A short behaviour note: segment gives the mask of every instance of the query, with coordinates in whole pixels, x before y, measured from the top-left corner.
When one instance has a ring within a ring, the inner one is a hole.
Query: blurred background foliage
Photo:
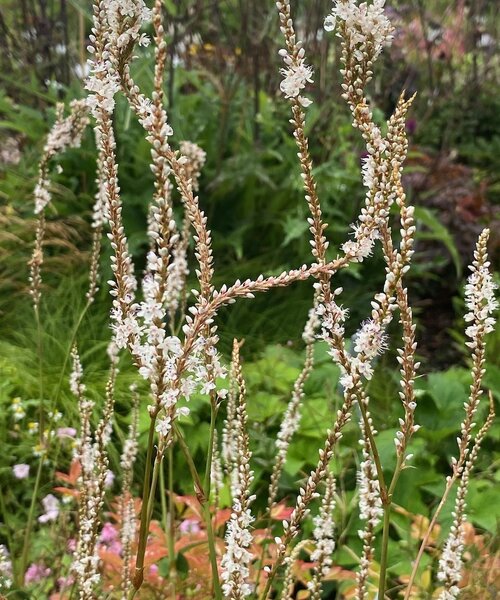
[[[397,30],[393,46],[384,53],[375,71],[370,101],[381,124],[390,114],[401,90],[418,95],[407,126],[411,146],[404,180],[410,201],[416,204],[417,230],[414,264],[407,280],[418,326],[419,354],[423,360],[417,420],[425,426],[415,442],[416,468],[404,472],[396,501],[417,514],[428,515],[442,487],[468,387],[467,357],[464,351],[462,286],[477,234],[486,224],[492,228],[491,257],[498,268],[500,179],[500,73],[498,4],[487,0],[393,0],[387,9]],[[200,144],[208,154],[200,185],[200,201],[213,232],[217,285],[263,273],[271,275],[311,260],[304,201],[295,145],[290,133],[288,104],[279,96],[279,35],[276,13],[268,0],[164,0],[169,54],[165,87],[175,144],[186,138]],[[82,96],[91,4],[82,0],[2,0],[0,7],[0,358],[0,433],[18,462],[29,462],[33,448],[17,432],[9,408],[14,397],[21,397],[29,414],[37,396],[35,325],[27,289],[27,266],[34,237],[32,192],[45,136],[54,118],[55,103]],[[310,282],[238,303],[220,314],[221,350],[227,354],[234,336],[243,337],[258,485],[266,485],[274,453],[273,439],[302,361],[300,335],[313,296]],[[360,173],[362,145],[339,94],[339,45],[333,36],[323,36],[322,21],[329,10],[330,0],[295,2],[298,30],[316,74],[307,128],[332,254],[342,242],[364,199]],[[62,172],[54,176],[54,202],[49,210],[42,315],[44,326],[44,385],[49,398],[57,387],[71,332],[84,302],[95,174],[95,146],[90,128],[80,149],[69,151],[62,159]],[[125,102],[119,99],[115,116],[125,225],[139,272],[147,252],[146,213],[152,190],[148,143]],[[336,368],[318,344],[318,366],[307,385],[302,429],[293,443],[283,482],[283,494],[295,490],[297,477],[309,471],[339,397]],[[102,396],[106,359],[108,293],[105,284],[77,334],[88,385],[95,398]],[[489,435],[470,494],[470,518],[478,528],[494,532],[499,509],[493,509],[498,473],[500,426],[496,425]],[[389,466],[393,449],[398,377],[393,350],[380,359],[370,390],[376,423]],[[375,257],[336,276],[345,291],[342,300],[351,310],[351,335],[368,313],[370,297],[381,288],[384,273],[382,256]],[[356,545],[359,524],[348,508],[353,499],[357,434],[351,429],[336,461],[344,504],[338,508],[343,537]],[[194,399],[191,416],[184,426],[201,459],[206,443],[207,403]],[[125,359],[119,380],[116,435],[120,438],[126,427],[133,370]],[[486,383],[500,402],[500,333],[491,334]],[[144,90],[152,89],[152,47],[141,49],[132,73]],[[58,401],[66,424],[76,424],[77,414],[65,381]],[[392,532],[393,556],[407,564],[411,547],[401,531]],[[191,491],[183,468],[175,475],[179,491]],[[102,281],[109,279],[108,248],[102,259]],[[352,567],[352,556],[339,554],[340,563]]]

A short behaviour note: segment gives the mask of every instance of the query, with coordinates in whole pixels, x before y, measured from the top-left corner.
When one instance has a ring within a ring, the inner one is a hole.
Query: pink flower
[[[201,529],[199,523],[196,519],[189,518],[182,521],[179,528],[182,534],[183,533],[197,533],[202,530]]]
[[[26,585],[33,583],[38,583],[44,578],[48,577],[52,573],[51,569],[41,564],[32,563],[28,568],[25,573],[24,581]]]
[[[12,469],[14,476],[18,479],[24,479],[28,477],[29,475],[30,466],[27,464],[15,464]]]
[[[118,534],[115,528],[111,523],[107,522],[104,525],[100,535],[100,541],[105,544],[109,544],[116,540],[118,536]]]
[[[53,521],[57,519],[59,512],[59,502],[57,498],[51,494],[49,494],[42,499],[42,503],[46,512],[38,518],[38,522],[45,523],[49,521]]]
[[[102,547],[103,547],[108,551],[115,554],[119,555],[122,550],[122,545],[119,539],[118,540],[119,535],[117,529],[110,522],[105,523],[101,532],[99,540]]]
[[[62,577],[58,578],[57,583],[61,591],[66,588],[70,587],[74,582],[74,578],[71,574],[66,577]]]
[[[75,428],[71,427],[63,427],[57,429],[57,437],[60,438],[73,438],[75,437],[77,432]]]

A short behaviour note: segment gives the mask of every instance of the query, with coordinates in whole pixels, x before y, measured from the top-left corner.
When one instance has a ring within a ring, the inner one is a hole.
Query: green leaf
[[[457,278],[460,278],[462,273],[462,266],[460,257],[451,233],[449,231],[429,209],[422,207],[415,207],[415,216],[416,220],[426,226],[430,231],[425,231],[417,230],[416,235],[416,239],[433,239],[442,243],[448,251],[451,257],[456,270]]]

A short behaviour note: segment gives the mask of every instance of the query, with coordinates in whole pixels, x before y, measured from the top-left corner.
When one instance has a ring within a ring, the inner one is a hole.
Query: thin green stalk
[[[368,438],[373,458],[375,465],[380,488],[380,494],[384,513],[383,524],[382,542],[380,562],[380,570],[378,596],[380,600],[384,600],[387,573],[388,551],[388,545],[390,520],[392,501],[392,494],[396,485],[402,463],[398,458],[397,467],[391,481],[389,490],[387,487],[379,454],[365,407],[362,401],[358,402],[365,427],[366,434]]]
[[[207,500],[202,506],[204,518],[207,530],[207,534],[209,549],[209,554],[213,577],[214,596],[215,600],[223,600],[222,591],[220,583],[216,553],[215,540],[212,523],[212,516],[210,510],[210,506]]]
[[[178,441],[185,458],[191,475],[193,479],[196,495],[201,505],[203,502],[203,488],[202,483],[192,457],[183,435],[176,422],[173,426],[176,436],[176,440]]]
[[[72,332],[61,370],[57,385],[56,390],[51,399],[50,408],[53,413],[48,425],[49,430],[51,430],[54,422],[54,417],[62,386],[66,373],[66,369],[71,352],[79,329],[87,311],[91,304],[90,302],[87,302],[80,314],[73,328]],[[61,444],[58,444],[54,458],[52,462],[55,469],[61,448]],[[47,451],[49,450],[50,436],[47,439]],[[40,421],[40,429],[43,430],[42,424]]]
[[[209,437],[204,482],[204,487],[205,497],[209,500],[211,489],[211,472],[213,456],[214,441],[216,421],[218,410],[215,397],[211,397],[211,416],[209,433]]]
[[[57,404],[66,372],[66,369],[71,353],[78,331],[85,316],[91,304],[90,302],[87,302],[81,312],[73,328],[67,350],[64,359],[59,378],[55,392],[53,395],[51,405],[51,409],[54,410],[56,404]]]
[[[175,423],[174,426],[178,441],[188,464],[189,469],[193,478],[196,495],[201,506],[207,532],[209,554],[213,577],[214,595],[214,600],[223,600],[222,591],[218,571],[217,559],[214,534],[212,524],[212,517],[210,511],[209,499],[205,496],[205,490],[203,486],[188,447],[182,434]],[[212,448],[213,446],[213,431],[212,433]]]
[[[42,364],[43,357],[42,336],[41,323],[39,309],[35,307],[35,312],[37,328],[37,343],[38,363],[39,395],[39,421],[40,443],[44,444],[44,427],[45,415],[44,396],[43,373],[43,362]]]
[[[388,502],[383,505],[384,512],[383,527],[382,541],[380,565],[380,575],[378,593],[378,597],[380,600],[384,600],[385,593],[386,577],[387,570],[388,548],[389,533],[391,509],[392,503],[389,496]]]
[[[261,600],[267,600],[268,595],[270,591],[272,584],[277,572],[278,568],[281,566],[282,560],[278,561],[277,561],[269,574],[268,579],[267,579],[265,588],[261,597]]]
[[[161,497],[160,499],[161,503],[162,517],[162,525],[168,538],[168,515],[166,499],[166,490],[164,470],[163,467],[160,471],[160,493]]]
[[[148,530],[150,521],[151,522],[155,499],[155,494],[162,463],[163,459],[163,448],[158,448],[153,469],[153,473],[150,490],[148,501],[147,514],[147,518]]]
[[[41,477],[45,453],[45,441],[44,437],[45,421],[44,389],[43,382],[43,361],[42,334],[39,308],[35,306],[35,315],[37,327],[37,345],[39,378],[39,427],[41,454],[39,461],[35,483],[32,494],[27,524],[25,532],[22,551],[18,578],[22,578],[25,571],[28,556],[31,533],[33,525],[35,508],[41,481]]]
[[[168,503],[167,536],[167,540],[169,556],[169,580],[172,586],[172,598],[175,600],[176,594],[176,580],[177,576],[176,565],[175,540],[175,513],[174,490],[173,448],[173,444],[171,444],[168,449],[168,486],[169,494]]]
[[[147,541],[149,527],[148,518],[148,508],[150,488],[150,484],[152,465],[152,459],[154,446],[156,414],[151,416],[148,438],[148,442],[146,460],[146,467],[143,484],[143,493],[140,520],[140,526],[138,547],[136,560],[135,573],[132,581],[133,585],[130,598],[134,596],[136,591],[141,587],[143,581],[144,559]]]
[[[39,462],[36,478],[31,501],[25,533],[18,577],[22,577],[22,575],[25,571],[31,539],[31,533],[33,525],[37,496],[40,485],[43,465],[45,455],[42,451]],[[22,585],[22,580],[19,584]]]
[[[372,430],[372,427],[369,421],[365,406],[361,400],[358,403],[365,427],[366,433],[368,437],[373,457],[380,486],[381,498],[384,505],[385,505],[387,494],[387,488],[380,458]]]

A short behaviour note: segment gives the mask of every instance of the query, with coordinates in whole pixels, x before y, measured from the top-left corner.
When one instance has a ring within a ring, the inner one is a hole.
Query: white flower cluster
[[[182,396],[187,402],[195,391],[208,395],[216,386],[215,379],[225,377],[226,373],[215,347],[217,336],[213,335],[206,337],[198,335],[186,357],[179,337],[166,334],[164,327],[158,324],[158,319],[162,325],[163,314],[161,307],[152,294],[145,292],[146,299],[138,305],[132,305],[129,316],[121,321],[116,310],[113,314],[115,321],[114,328],[119,346],[124,348],[129,340],[130,349],[139,365],[139,371],[142,377],[150,382],[152,396],[160,407],[175,416],[187,415],[190,410],[186,407],[179,408],[176,412],[172,411]],[[172,428],[171,417],[165,416],[157,420],[156,429],[161,436],[166,437]],[[183,364],[183,377],[179,380],[179,362],[182,358]],[[206,363],[206,355],[210,356],[210,368]],[[191,317],[187,316],[185,321],[190,322]],[[185,331],[189,330],[189,325],[185,325]]]
[[[189,272],[187,256],[187,245],[182,237],[173,248],[171,261],[168,268],[168,276],[165,288],[165,303],[170,319],[173,319],[179,306]]]
[[[279,52],[288,68],[281,69],[281,74],[283,75],[283,79],[280,85],[280,90],[287,99],[297,98],[301,105],[305,107],[309,106],[313,101],[301,95],[302,90],[306,87],[307,83],[313,83],[312,79],[313,71],[311,67],[304,64],[302,57],[299,64],[294,64],[287,51],[283,49]],[[298,56],[305,51],[301,48]]]
[[[291,400],[288,404],[281,423],[279,433],[278,431],[276,442],[277,458],[285,461],[288,449],[291,439],[299,427],[301,417],[300,406],[300,401],[303,394],[301,387],[300,389],[295,390]]]
[[[59,513],[59,500],[52,494],[48,494],[42,499],[42,503],[44,508],[44,513],[37,518],[40,523],[44,523],[51,522],[57,520]]]
[[[355,56],[357,60],[362,61],[368,54],[369,60],[374,61],[379,55],[383,48],[391,44],[393,37],[393,29],[390,22],[384,13],[385,0],[374,0],[372,4],[365,2],[358,5],[357,0],[334,0],[334,5],[330,14],[325,18],[324,27],[326,31],[332,31],[338,26],[337,21],[343,22],[348,31],[349,49]]]
[[[446,589],[440,593],[438,600],[455,600],[458,596],[460,591],[458,584],[462,577],[462,556],[464,548],[463,526],[459,525],[453,524],[449,535],[447,539],[439,561],[438,580],[446,584]]]
[[[379,237],[379,228],[385,222],[388,215],[388,206],[392,203],[393,197],[389,184],[391,170],[390,165],[390,158],[386,152],[388,148],[379,128],[371,122],[371,112],[370,117],[363,125],[362,134],[365,139],[368,156],[363,159],[362,171],[363,183],[367,189],[365,205],[362,209],[357,224],[352,225],[354,239],[344,243],[342,247],[345,253],[353,256],[355,260],[361,262],[372,254],[374,243]],[[355,127],[357,122],[355,118]]]
[[[201,171],[206,161],[206,152],[198,145],[189,141],[181,141],[179,147],[181,155],[180,162],[187,166],[188,174],[192,180],[193,191],[198,191],[198,182]]]
[[[82,382],[83,372],[81,363],[76,347],[72,350],[72,370],[70,374],[69,380],[70,384],[70,389],[73,394],[77,399],[83,397],[86,391],[86,385]]]
[[[316,336],[316,332],[320,325],[320,320],[317,311],[317,305],[316,301],[314,306],[310,308],[308,315],[308,319],[305,326],[303,331],[302,336],[303,341],[307,344],[312,344],[315,340]]]
[[[354,347],[355,352],[364,354],[365,357],[370,360],[382,353],[387,349],[387,336],[384,331],[382,325],[372,319],[367,319],[362,325],[360,329],[353,337]]]
[[[87,50],[92,54],[96,53],[97,31],[101,31],[105,26],[105,40],[100,40],[99,43],[105,42],[105,48],[96,59],[88,61],[89,76],[85,88],[91,92],[87,99],[87,103],[94,117],[98,118],[100,110],[110,114],[114,111],[115,102],[114,97],[120,88],[120,79],[116,67],[116,61],[121,50],[125,49],[135,42],[145,45],[149,43],[147,36],[141,35],[140,30],[143,25],[151,20],[152,12],[146,6],[142,0],[104,0],[101,4],[101,10],[103,14],[100,14],[89,37],[91,44]]]
[[[114,96],[120,90],[120,82],[118,73],[116,72],[110,59],[95,61],[89,61],[89,76],[86,81],[85,87],[90,93],[87,97],[87,104],[91,112],[95,118],[99,118],[100,110],[110,114],[113,112],[115,104]],[[91,34],[90,39],[94,36]]]
[[[143,0],[106,0],[105,7],[107,22],[110,28],[112,40],[115,41],[118,48],[123,48],[136,41],[141,45],[147,46],[149,42],[147,36],[141,35],[140,30],[143,25],[151,21],[152,17],[152,11],[145,4]]]
[[[10,589],[12,585],[12,562],[10,558],[9,553],[5,545],[0,544],[0,592],[4,592]]]
[[[280,87],[281,92],[289,99],[297,99],[300,104],[305,107],[309,106],[313,101],[301,95],[302,90],[306,87],[307,83],[312,83],[313,69],[306,64],[305,55],[305,51],[302,46],[302,42],[297,41],[290,10],[290,0],[279,0],[276,4],[279,13],[280,21],[280,29],[284,36],[286,43],[286,49],[279,50],[279,54],[282,58],[285,64],[285,68],[279,70],[283,77]]]
[[[100,559],[98,554],[96,545],[93,555],[80,554],[79,548],[77,547],[71,567],[71,570],[74,574],[78,582],[79,590],[79,598],[87,600],[95,597],[95,588],[99,583],[101,578],[99,572],[99,567]],[[86,519],[80,522],[79,531],[80,536],[90,539],[92,533],[93,519]]]
[[[73,100],[70,104],[70,113],[68,117],[64,117],[61,111],[47,138],[44,148],[44,153],[51,156],[63,152],[70,147],[76,148],[80,146],[83,133],[89,121],[87,114],[85,100]]]
[[[477,344],[477,338],[480,331],[484,334],[492,332],[496,321],[491,315],[499,306],[495,296],[496,285],[489,270],[490,262],[486,260],[486,247],[489,231],[485,230],[481,235],[476,249],[474,255],[475,259],[470,267],[471,273],[465,288],[465,300],[468,311],[464,318],[467,323],[472,323],[466,329],[466,335],[473,341],[467,342],[468,346],[474,349]]]
[[[55,156],[63,152],[68,148],[76,148],[80,146],[82,137],[85,129],[89,121],[87,111],[85,100],[73,100],[70,104],[70,113],[66,118],[63,113],[64,105],[60,104],[57,108],[57,118],[49,133],[44,147],[42,160],[40,164],[38,180],[34,191],[35,203],[35,214],[40,214],[51,200],[51,194],[49,190],[50,183],[49,179],[48,166],[49,161]]]
[[[250,573],[249,566],[252,556],[248,549],[252,542],[252,535],[250,531],[250,527],[254,519],[249,508],[243,510],[239,499],[235,499],[233,502],[232,514],[227,526],[226,537],[226,550],[221,562],[223,584],[222,589],[226,598],[240,598],[249,596],[253,590],[252,586],[247,582]],[[248,503],[256,497],[251,495],[248,499]]]
[[[332,554],[335,548],[334,532],[335,524],[333,517],[333,511],[335,507],[335,479],[329,472],[326,483],[327,488],[321,504],[319,513],[313,520],[314,525],[313,536],[315,543],[315,549],[310,556],[311,561],[317,562],[320,566],[320,571],[317,575],[321,578],[326,576],[333,562]],[[313,581],[309,583],[314,585]]]
[[[1,140],[0,151],[0,165],[15,165],[19,164],[22,156],[20,146],[20,139],[16,137],[12,136]]]
[[[95,178],[96,186],[95,200],[94,202],[92,214],[92,229],[98,229],[104,226],[107,222],[109,217],[106,196],[106,184],[103,170],[104,168],[102,160],[101,151],[97,159],[96,180]],[[101,145],[98,139],[99,133],[99,129],[95,128],[96,141],[96,145],[99,149]]]
[[[319,303],[316,313],[321,322],[321,333],[318,337],[328,343],[330,347],[329,354],[341,370],[340,383],[344,389],[353,389],[358,376],[362,376],[369,380],[373,374],[372,362],[375,357],[387,348],[384,330],[384,322],[381,323],[373,319],[369,319],[363,323],[361,328],[355,335],[353,339],[356,355],[352,356],[346,352],[341,352],[338,346],[343,346],[343,340],[345,332],[344,323],[349,311],[335,302],[335,297],[342,292],[342,288],[337,288],[332,294],[332,299],[327,303]],[[378,294],[376,298],[380,302],[385,294]],[[373,303],[379,308],[379,304]]]
[[[383,515],[383,510],[380,492],[380,487],[379,482],[376,476],[375,467],[371,458],[365,454],[365,460],[361,462],[358,474],[359,494],[359,510],[360,518],[367,521],[373,527],[377,526]],[[361,531],[357,533],[363,539],[364,532]]]

